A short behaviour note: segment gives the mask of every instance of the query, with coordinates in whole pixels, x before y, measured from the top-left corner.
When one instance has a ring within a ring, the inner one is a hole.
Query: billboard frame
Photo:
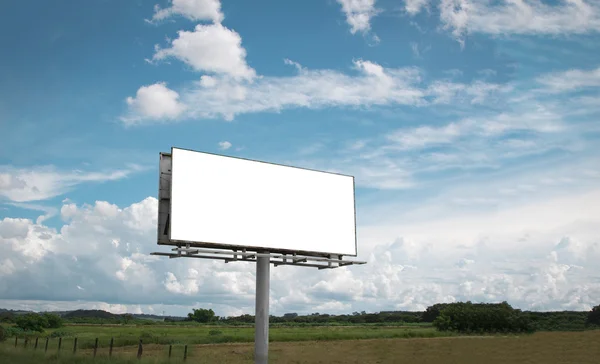
[[[358,251],[357,226],[356,212],[355,177],[351,175],[281,164],[246,158],[218,154],[182,148],[171,147],[171,152],[168,153],[164,152],[159,153],[160,157],[160,162],[169,166],[168,171],[172,173],[172,166],[173,150],[176,149],[232,159],[266,164],[274,166],[292,168],[300,170],[315,172],[352,178],[354,227],[354,248],[355,254],[350,254],[335,252],[317,252],[308,250],[276,248],[227,244],[215,242],[199,241],[175,240],[171,239],[170,223],[172,214],[171,207],[172,186],[171,181],[172,175],[162,171],[162,164],[159,169],[159,220],[158,233],[159,237],[158,242],[159,245],[183,246],[189,244],[193,247],[202,248],[220,249],[243,250],[258,252],[263,251],[269,251],[274,253],[291,254],[298,254],[322,257],[339,256],[358,257]],[[168,208],[167,219],[163,225],[160,220],[161,207],[164,214],[165,203],[161,203],[163,195],[166,191],[161,191],[161,183],[168,179],[168,198]],[[167,238],[162,240],[160,238],[160,230],[161,226],[165,226],[167,231]]]

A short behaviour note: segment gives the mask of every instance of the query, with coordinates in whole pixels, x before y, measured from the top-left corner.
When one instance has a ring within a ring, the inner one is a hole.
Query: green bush
[[[33,313],[26,314],[17,316],[15,320],[16,326],[26,331],[30,331],[43,332],[45,327],[46,329],[49,325],[48,320],[44,316]]]
[[[48,336],[52,338],[66,337],[70,337],[74,335],[73,332],[60,330],[58,330],[53,332]]]
[[[591,311],[588,314],[586,320],[586,324],[589,325],[600,326],[600,305],[596,305],[598,306],[593,307]]]
[[[508,303],[504,302],[497,304],[474,304],[470,302],[463,302],[448,304],[443,308],[433,323],[436,328],[441,331],[451,331],[470,334],[471,333],[509,333],[513,332],[524,333],[530,333],[536,330],[528,314],[524,314],[519,310],[513,309]]]
[[[48,328],[59,328],[63,326],[63,321],[61,317],[57,315],[46,313],[42,314],[32,313],[22,315],[18,315],[15,319],[16,327],[20,328],[26,331],[30,331],[41,332]]]
[[[61,317],[55,314],[45,313],[41,315],[46,320],[47,324],[46,328],[59,328],[63,326],[63,321]]]
[[[150,339],[154,338],[154,335],[150,332],[142,332],[140,336],[141,339]]]
[[[1,325],[0,327],[0,342],[2,342],[6,340],[8,336],[7,337],[7,333],[6,333],[4,328]]]

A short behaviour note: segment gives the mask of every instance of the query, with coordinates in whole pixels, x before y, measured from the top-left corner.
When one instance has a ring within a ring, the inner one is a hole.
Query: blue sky
[[[597,147],[600,136],[600,3],[596,0],[551,1],[381,0],[278,1],[158,0],[46,1],[26,0],[5,5],[1,16],[0,116],[0,306],[36,308],[91,307],[120,311],[184,313],[197,305],[214,307],[220,315],[253,312],[253,265],[226,265],[216,262],[169,262],[146,255],[156,249],[155,238],[158,153],[173,146],[352,174],[356,177],[359,255],[370,264],[325,272],[283,267],[273,270],[272,312],[338,312],[421,309],[435,302],[462,300],[507,301],[523,309],[587,309],[600,301],[600,233],[600,154]]]

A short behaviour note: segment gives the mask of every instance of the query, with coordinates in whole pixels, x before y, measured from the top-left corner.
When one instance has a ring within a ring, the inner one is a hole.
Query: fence
[[[143,353],[143,341],[140,337],[137,352],[137,359],[142,359]],[[97,355],[99,346],[99,339],[95,338],[93,349],[93,355],[94,359]],[[72,355],[74,355],[77,353],[78,345],[78,338],[75,336],[73,342]],[[109,358],[113,356],[114,338],[111,338],[109,346],[108,354]],[[49,348],[50,336],[45,338],[44,352],[47,353]],[[32,346],[31,345],[28,337],[25,337],[23,345],[24,348],[28,348]],[[62,337],[58,337],[58,341],[57,350],[59,354],[62,349]],[[188,354],[188,345],[186,344],[183,351],[183,360],[186,361]],[[168,356],[169,360],[172,356],[173,350],[173,345],[169,344]],[[39,337],[35,337],[35,343],[33,346],[33,350],[38,350]],[[19,340],[18,336],[15,336],[15,349],[19,344]]]

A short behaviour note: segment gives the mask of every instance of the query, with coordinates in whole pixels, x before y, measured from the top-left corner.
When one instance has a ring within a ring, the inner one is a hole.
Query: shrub
[[[68,337],[73,336],[73,333],[69,331],[66,331],[58,330],[53,332],[48,336],[52,338],[64,337]]]
[[[63,321],[61,317],[55,314],[45,313],[41,316],[44,317],[47,323],[46,329],[47,328],[59,328],[63,326]]]
[[[210,335],[208,336],[215,336],[222,335],[222,331],[218,330],[210,330],[208,334]]]
[[[48,323],[47,319],[43,316],[37,314],[31,313],[26,314],[17,316],[15,320],[16,326],[26,331],[30,331],[43,332],[44,328],[48,328]]]
[[[589,312],[586,320],[586,324],[591,325],[595,325],[600,326],[600,305],[596,305],[598,306],[593,307],[591,311]]]
[[[505,302],[498,304],[474,304],[470,302],[463,303],[461,302],[449,304],[441,310],[439,314],[433,323],[436,328],[441,331],[452,331],[464,333],[506,333],[511,332],[528,333],[534,331],[534,327],[529,315],[523,313],[519,310],[513,309],[509,304]]]
[[[7,338],[7,333],[6,333],[4,328],[1,325],[0,327],[0,342],[5,341]]]
[[[154,336],[151,332],[147,332],[145,331],[141,333],[140,338],[143,339],[152,339]]]

